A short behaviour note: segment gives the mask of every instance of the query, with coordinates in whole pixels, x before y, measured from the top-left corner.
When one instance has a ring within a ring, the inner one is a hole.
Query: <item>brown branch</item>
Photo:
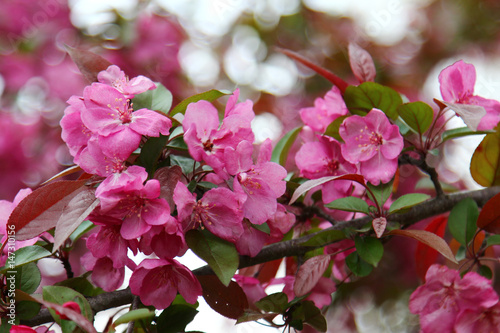
[[[481,207],[492,197],[500,192],[500,187],[496,186],[480,190],[463,192],[451,194],[429,200],[414,207],[405,213],[395,214],[388,217],[388,221],[396,221],[400,223],[404,226],[409,226],[427,218],[448,212],[460,201],[466,198],[472,198]],[[331,230],[341,230],[345,228],[359,228],[371,221],[370,217],[364,217],[353,220],[338,222],[334,225],[324,230],[295,239],[276,243],[264,247],[256,257],[240,256],[240,263],[239,268],[243,268],[290,256],[297,256],[302,255],[317,247],[305,246],[301,245],[314,237]],[[88,298],[90,304],[95,313],[107,309],[124,305],[129,304],[133,301],[133,296],[128,288],[126,289],[102,294],[95,297]],[[36,316],[29,320],[22,321],[22,324],[30,326],[36,326],[53,320],[48,311],[44,309]],[[204,266],[193,271],[195,275],[203,275],[214,274],[209,266]],[[323,243],[321,246],[328,245]]]
[[[399,158],[399,164],[408,164],[413,165],[417,167],[421,170],[429,175],[432,182],[435,188],[437,197],[443,197],[445,194],[442,188],[441,184],[438,179],[438,175],[435,168],[431,167],[426,163],[424,154],[420,154],[420,159],[415,159],[411,157],[407,154],[402,154]]]

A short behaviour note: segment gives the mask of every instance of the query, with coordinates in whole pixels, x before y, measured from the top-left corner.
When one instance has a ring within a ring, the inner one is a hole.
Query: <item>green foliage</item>
[[[359,198],[350,196],[352,197],[347,197],[338,199],[331,202],[325,205],[327,207],[331,209],[335,209],[352,212],[358,212],[362,213],[369,214],[370,210],[369,209],[369,205],[363,200]]]
[[[42,247],[37,245],[23,247],[15,251],[13,255],[15,259],[15,263],[12,267],[10,261],[7,261],[6,265],[0,269],[0,273],[5,274],[9,270],[13,270],[29,263],[31,263],[43,258],[47,257],[51,255],[50,251],[49,251]]]
[[[353,252],[346,257],[345,261],[347,266],[351,271],[354,274],[361,277],[369,275],[372,271],[374,267],[373,266],[362,259],[357,252]]]
[[[418,193],[411,193],[402,196],[396,199],[391,205],[389,210],[389,214],[392,214],[403,211],[423,202],[424,201],[430,198],[430,196],[426,194]]]
[[[135,96],[132,101],[134,110],[138,110],[144,108],[151,110],[159,111],[167,115],[169,111],[172,104],[172,96],[171,92],[167,89],[160,83],[156,83],[156,89],[146,91],[142,93]]]
[[[491,186],[500,185],[500,126],[497,126],[495,133],[491,133],[486,135],[475,151],[471,159],[470,167],[470,171],[473,178],[478,184],[486,187]]]
[[[198,311],[192,307],[187,305],[179,304],[174,304],[162,311],[162,312],[155,322],[157,322],[158,332],[171,333],[184,332],[186,327],[194,318],[197,315]]]
[[[379,239],[372,237],[368,236],[364,237],[360,236],[356,236],[354,242],[355,240],[355,246],[358,254],[363,260],[372,265],[376,267],[381,259],[384,252],[384,248],[382,244]]]
[[[279,164],[285,166],[286,161],[289,154],[288,154],[291,147],[295,141],[298,135],[302,129],[302,127],[298,127],[293,129],[283,136],[278,142],[274,148],[272,154],[271,161]]]
[[[366,115],[371,109],[376,108],[384,112],[390,119],[395,120],[398,118],[397,108],[402,104],[402,97],[393,89],[374,82],[365,82],[357,86],[351,86],[347,87],[344,97],[345,103],[351,113],[359,115]]]
[[[167,142],[168,137],[160,134],[160,137],[151,137],[146,141],[141,149],[141,152],[137,160],[137,164],[144,167],[148,173],[150,177],[152,177],[157,167],[159,158],[160,158]]]
[[[430,126],[433,120],[433,115],[434,113],[431,107],[427,104],[419,101],[419,102],[406,103],[401,105],[396,109],[399,115],[412,130],[421,135],[425,133]]]
[[[339,133],[339,129],[342,123],[349,116],[340,116],[330,123],[326,129],[324,135],[331,137],[332,137],[341,143],[343,143],[344,142],[342,138]]]
[[[466,198],[458,203],[451,211],[448,220],[448,227],[451,233],[456,240],[462,245],[467,246],[473,238],[475,234],[477,229],[476,222],[479,215],[478,207],[475,201],[469,198]]]
[[[195,230],[191,230],[186,233],[186,242],[193,252],[202,259],[205,260],[215,273],[222,283],[227,287],[239,266],[239,257],[234,244],[217,237],[206,230],[201,231]]]
[[[185,114],[186,109],[189,104],[197,102],[201,100],[205,100],[210,102],[214,101],[222,96],[230,94],[229,92],[225,92],[213,89],[208,91],[198,94],[192,96],[182,101],[177,105],[169,112],[169,116],[173,117],[175,115],[179,113]]]

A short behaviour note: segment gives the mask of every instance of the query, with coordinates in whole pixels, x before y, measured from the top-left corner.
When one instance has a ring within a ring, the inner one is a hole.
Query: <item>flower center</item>
[[[383,136],[378,133],[374,133],[376,132],[372,131],[370,137],[370,143],[373,145],[379,146],[383,144]]]
[[[212,152],[212,151],[214,144],[209,140],[208,140],[203,143],[203,147],[204,151],[211,152]]]

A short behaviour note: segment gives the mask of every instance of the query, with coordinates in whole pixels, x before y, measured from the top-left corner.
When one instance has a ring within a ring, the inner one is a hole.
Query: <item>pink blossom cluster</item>
[[[88,251],[81,260],[85,268],[92,271],[92,281],[107,291],[115,290],[123,284],[126,266],[133,271],[130,281],[131,292],[140,296],[143,303],[160,309],[168,307],[178,292],[189,302],[194,302],[201,293],[201,286],[191,271],[173,258],[184,254],[187,249],[185,233],[191,229],[204,228],[220,238],[234,243],[239,253],[255,256],[267,242],[281,239],[295,222],[295,216],[288,213],[283,205],[277,203],[277,198],[284,194],[286,169],[270,161],[272,148],[269,140],[262,145],[254,163],[253,157],[254,149],[253,145],[254,137],[250,124],[254,116],[251,101],[237,103],[239,94],[238,90],[229,98],[221,125],[217,110],[210,102],[202,101],[188,105],[183,121],[184,139],[193,158],[211,168],[206,180],[211,181],[215,187],[202,193],[192,193],[183,182],[178,181],[169,195],[162,194],[162,184],[159,179],[149,179],[148,173],[142,166],[134,165],[130,156],[142,143],[144,138],[168,134],[172,124],[169,118],[154,111],[145,109],[133,110],[131,100],[136,95],[156,87],[152,81],[141,76],[130,79],[116,66],[111,66],[98,74],[98,81],[85,88],[83,97],[72,96],[61,123],[63,136],[76,162],[85,172],[105,177],[94,193],[100,204],[87,218],[99,227],[87,239]],[[136,254],[140,252],[151,257],[136,265],[129,257],[129,252]],[[253,227],[267,222],[270,231],[266,233]]]
[[[417,288],[411,295],[409,306],[411,312],[420,316],[421,332],[425,333],[440,332],[456,332],[465,333],[488,332],[497,332],[500,325],[500,307],[499,298],[489,280],[474,272],[466,273],[461,279],[459,271],[435,264],[428,269],[425,279],[425,284]]]
[[[389,182],[396,172],[398,165],[398,157],[403,148],[403,139],[399,131],[399,126],[391,124],[385,113],[377,109],[373,109],[365,116],[352,115],[344,119],[339,129],[339,134],[344,142],[340,142],[329,136],[318,134],[303,144],[295,156],[295,162],[303,177],[315,179],[327,176],[337,176],[358,173],[371,183],[375,185]],[[334,87],[325,95],[324,99],[316,99],[314,108],[303,108],[300,112],[301,117],[305,124],[316,132],[323,133],[328,125],[337,118],[347,115],[347,108],[338,88]],[[350,195],[352,187],[351,181],[339,180],[325,183],[322,187],[323,201],[328,202]]]

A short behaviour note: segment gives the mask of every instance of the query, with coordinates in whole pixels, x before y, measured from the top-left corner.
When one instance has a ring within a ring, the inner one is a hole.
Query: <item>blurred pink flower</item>
[[[420,321],[422,332],[452,332],[454,326],[458,316],[464,311],[470,309],[477,311],[477,309],[486,309],[493,306],[498,303],[499,297],[493,289],[489,280],[474,272],[469,272],[461,279],[458,271],[436,264],[428,269],[425,279],[425,284],[417,288],[410,297],[409,306],[411,312],[420,315]]]

